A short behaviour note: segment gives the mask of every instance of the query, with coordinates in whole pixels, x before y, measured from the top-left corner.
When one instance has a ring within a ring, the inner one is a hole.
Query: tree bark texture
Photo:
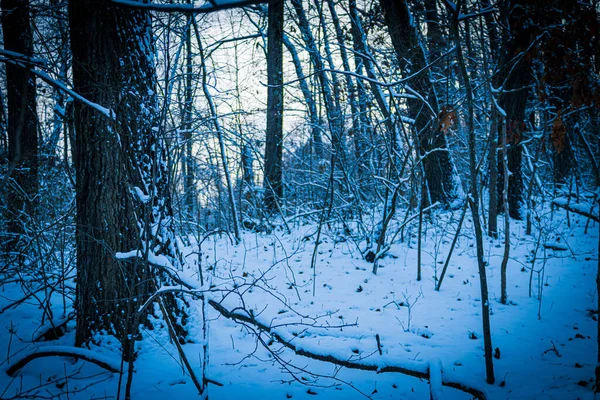
[[[146,299],[155,285],[147,260],[151,253],[171,256],[177,254],[172,236],[172,214],[165,151],[155,128],[157,110],[151,22],[147,11],[117,6],[106,0],[74,0],[69,2],[69,19],[73,57],[73,80],[75,90],[87,99],[110,109],[110,118],[77,101],[74,106],[76,138],[75,149],[77,215],[76,219],[77,283],[76,303],[77,315],[76,345],[80,346],[91,340],[96,333],[103,332],[115,335],[125,346],[137,334],[137,324],[144,321],[144,315],[136,316],[137,306]],[[116,258],[116,252],[138,252],[134,256],[123,259]],[[169,259],[176,266],[176,255]]]

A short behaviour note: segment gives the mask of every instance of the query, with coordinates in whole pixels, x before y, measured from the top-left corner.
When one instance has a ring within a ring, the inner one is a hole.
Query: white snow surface
[[[536,229],[533,236],[526,236],[523,223],[511,221],[511,258],[508,264],[508,305],[500,304],[500,267],[503,250],[502,232],[498,240],[484,238],[490,299],[493,348],[499,348],[500,358],[494,360],[496,384],[486,384],[483,350],[480,291],[470,213],[467,217],[440,292],[434,291],[435,275],[439,276],[462,210],[452,212],[435,209],[432,216],[424,218],[423,259],[423,279],[416,282],[417,220],[410,224],[379,263],[378,276],[371,273],[372,264],[363,260],[357,245],[335,224],[324,230],[317,254],[315,296],[311,264],[316,226],[295,220],[291,236],[278,231],[272,234],[244,233],[242,243],[234,247],[226,236],[206,239],[201,248],[187,248],[186,270],[179,275],[200,290],[199,267],[211,290],[210,298],[231,310],[256,318],[299,349],[380,367],[395,365],[431,373],[431,382],[399,374],[351,370],[296,355],[263,333],[260,337],[268,347],[261,344],[252,330],[222,316],[199,299],[189,298],[188,340],[183,348],[197,376],[201,377],[203,346],[207,342],[210,354],[206,376],[224,386],[208,385],[210,399],[393,399],[467,399],[471,396],[451,388],[441,388],[441,381],[459,381],[484,391],[489,399],[593,399],[592,380],[597,362],[597,324],[595,279],[598,262],[598,225],[592,221],[584,235],[587,218],[571,214],[570,228],[566,225],[564,209],[541,215],[539,223],[544,227],[541,243],[566,242],[571,251],[556,251],[539,246],[532,276],[532,298],[529,294],[530,268],[538,238]],[[65,399],[117,398],[119,375],[108,372],[93,364],[67,358],[53,357],[33,360],[13,378],[0,372],[0,399],[41,396]],[[155,329],[143,328],[132,388],[133,399],[198,398],[197,391],[182,365],[161,318],[150,317]],[[68,322],[66,335],[57,340],[35,344],[30,343],[42,321],[43,311],[34,297],[16,307],[10,307],[0,314],[0,358],[3,371],[21,354],[36,346],[73,346],[75,321]],[[100,334],[91,350],[104,360],[120,360],[118,340]],[[0,311],[25,295],[20,284],[7,282],[1,289]],[[51,308],[57,321],[72,311],[72,304],[63,309],[62,298],[54,293]],[[209,335],[203,336],[202,309],[207,309]],[[138,254],[134,251],[117,255],[124,259]],[[380,337],[382,356],[378,351],[376,335]],[[123,397],[126,378],[125,373],[120,388]],[[401,210],[396,227],[404,220]]]

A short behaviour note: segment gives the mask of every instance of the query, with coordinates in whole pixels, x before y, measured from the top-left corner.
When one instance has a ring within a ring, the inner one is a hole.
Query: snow
[[[585,215],[590,215],[597,220],[599,218],[598,209],[597,205],[592,203],[578,203],[573,200],[572,202],[567,198],[557,198],[552,201],[555,205],[562,207],[568,207],[578,213]]]
[[[540,211],[534,236],[526,236],[524,223],[511,221],[511,258],[508,264],[508,305],[500,304],[500,267],[503,251],[503,239],[484,239],[490,297],[493,349],[499,348],[499,358],[494,358],[496,385],[485,384],[480,294],[471,216],[468,212],[441,291],[434,290],[462,210],[449,211],[436,208],[424,219],[423,280],[416,282],[416,219],[406,225],[402,244],[399,234],[387,255],[379,261],[378,276],[371,273],[372,264],[365,262],[353,240],[337,241],[345,233],[334,224],[323,232],[317,254],[316,293],[313,297],[311,259],[317,226],[294,219],[291,236],[275,230],[273,234],[243,232],[241,245],[233,246],[225,234],[186,249],[186,268],[179,277],[200,290],[198,271],[200,261],[211,292],[203,301],[213,300],[241,315],[250,316],[271,329],[272,333],[260,332],[248,324],[242,324],[223,317],[199,298],[189,297],[188,342],[182,346],[197,376],[201,378],[203,346],[208,344],[209,360],[206,376],[224,386],[208,385],[208,396],[214,399],[360,399],[367,395],[374,399],[467,399],[471,396],[451,388],[442,386],[442,382],[459,382],[484,391],[489,399],[593,399],[592,381],[596,365],[597,303],[595,280],[598,258],[598,224],[590,220],[588,234],[584,234],[587,218],[571,213],[568,227],[565,209]],[[24,366],[15,379],[0,373],[0,397],[7,399],[43,384],[44,395],[66,398],[67,386],[72,400],[116,396],[119,376],[90,363],[60,357],[40,358]],[[151,316],[155,329],[142,328],[143,341],[139,342],[132,392],[135,399],[196,398],[197,392],[180,361],[162,320]],[[68,322],[66,335],[56,340],[31,345],[30,341],[40,324],[43,310],[37,301],[29,301],[0,313],[0,352],[5,370],[26,352],[55,347],[73,349],[75,321]],[[430,375],[430,381],[394,373],[381,373],[340,368],[325,362],[298,356],[277,342],[275,333],[298,349],[376,367],[381,371],[393,365]],[[119,343],[109,336],[100,336],[88,352],[120,369]],[[16,283],[6,283],[1,290],[0,309],[24,296],[22,287]],[[50,307],[58,322],[72,311],[72,304],[64,311],[61,298],[54,292]],[[531,266],[541,226],[543,230],[542,244],[564,244],[569,252],[539,247],[535,266]],[[171,269],[168,258],[150,254],[151,262]],[[390,226],[390,236],[404,221],[403,209]],[[142,255],[140,250],[116,254],[120,260]],[[203,336],[204,317],[209,321],[209,336]],[[160,291],[178,290],[179,286],[164,287]],[[380,338],[382,354],[378,351],[376,335]],[[267,346],[257,342],[257,333]],[[530,277],[533,297],[529,296]]]
[[[79,348],[72,346],[62,346],[54,345],[56,346],[49,345],[51,346],[32,346],[20,352],[13,358],[12,363],[8,363],[5,370],[9,370],[13,366],[20,360],[24,359],[34,354],[43,353],[56,353],[73,355],[75,357],[93,359],[105,364],[113,370],[118,371],[121,365],[121,359],[102,354],[98,354],[90,350],[83,348]],[[48,356],[49,361],[45,361],[51,363],[53,362],[52,358],[57,356]]]
[[[113,110],[91,101],[69,88],[63,83],[49,76],[46,72],[37,70],[33,68],[29,68],[30,71],[38,77],[46,82],[50,85],[68,94],[73,98],[93,108],[108,118],[112,120],[116,119],[116,115]],[[7,53],[12,53],[11,58],[7,57],[0,53],[0,61],[23,67],[28,67],[27,63],[19,60],[22,59],[29,62],[41,63],[41,61],[37,59],[32,59],[29,57],[12,52]],[[20,56],[18,58],[13,58],[15,54]]]
[[[136,0],[111,0],[113,3],[131,7],[147,9],[156,11],[173,12],[180,12],[203,13],[211,12],[219,10],[244,6],[251,4],[265,3],[268,0],[220,0],[206,1],[198,7],[193,4],[183,4],[179,3],[173,4],[169,4],[149,2],[140,2]]]
[[[440,360],[436,358],[430,361],[429,372],[430,376],[431,394],[431,400],[440,400],[444,398],[443,390],[442,385],[442,365]]]

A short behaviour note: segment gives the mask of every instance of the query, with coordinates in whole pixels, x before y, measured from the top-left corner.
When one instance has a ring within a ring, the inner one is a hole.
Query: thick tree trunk
[[[35,76],[27,69],[7,63],[6,68],[8,119],[7,123],[8,137],[8,155],[10,179],[7,192],[7,200],[6,231],[8,236],[4,242],[4,249],[7,253],[18,250],[18,242],[26,231],[27,218],[33,215],[35,198],[39,189],[38,172],[38,148],[36,98],[36,85]],[[2,14],[1,20],[4,38],[4,46],[6,50],[33,57],[33,37],[30,20],[29,0],[1,0]]]
[[[598,318],[597,325],[597,364],[595,370],[595,393],[600,393],[600,295],[597,295],[597,320]],[[596,284],[597,294],[600,293],[600,259],[599,257],[597,269]],[[598,245],[598,249],[600,249],[600,223],[599,225],[599,232]],[[598,201],[598,206],[600,206],[600,198]]]
[[[422,99],[408,99],[407,103],[410,117],[415,119],[415,129],[418,136],[420,154],[423,158],[423,164],[430,195],[431,201],[449,204],[458,197],[458,178],[449,152],[444,134],[438,121],[439,105],[431,82],[430,71],[425,71],[413,78],[409,83],[412,88],[424,98]],[[427,65],[424,48],[420,42],[419,32],[407,4],[406,0],[380,0],[386,23],[398,60],[401,69],[406,76],[421,70]]]
[[[265,196],[264,201],[266,208],[272,212],[276,211],[278,201],[283,198],[283,175],[282,166],[283,144],[283,64],[282,60],[283,26],[283,0],[269,0],[268,8],[267,57],[268,93],[267,102],[267,122],[264,173]]]
[[[114,335],[122,342],[126,359],[132,357],[133,341],[137,336],[139,323],[144,321],[144,315],[136,315],[136,311],[153,289],[155,273],[150,270],[148,260],[153,253],[164,254],[174,266],[178,261],[172,231],[172,213],[164,146],[155,130],[157,111],[151,23],[148,12],[114,5],[108,0],[78,0],[69,2],[69,20],[73,58],[73,80],[75,90],[87,99],[110,109],[103,116],[99,111],[79,102],[75,102],[74,113],[76,136],[75,150],[77,215],[76,219],[77,279],[76,305],[77,315],[76,344],[80,346],[93,339],[96,333],[105,332]],[[130,254],[119,256],[118,252]]]

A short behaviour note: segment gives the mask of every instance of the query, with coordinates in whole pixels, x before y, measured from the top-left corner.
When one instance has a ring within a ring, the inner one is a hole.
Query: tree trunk
[[[193,89],[192,85],[193,79],[193,66],[192,31],[191,20],[188,24],[186,32],[186,54],[185,69],[186,73],[185,80],[185,91],[183,125],[184,132],[183,137],[184,145],[182,161],[184,174],[184,200],[185,214],[186,218],[192,220],[196,214],[195,211],[195,191],[194,182],[195,174],[193,154],[192,118],[193,116]]]
[[[276,212],[277,204],[283,197],[283,174],[282,167],[283,145],[283,60],[282,54],[283,32],[283,16],[284,4],[283,0],[269,0],[268,6],[267,61],[268,86],[267,93],[267,123],[265,153],[264,176],[265,193],[264,202],[269,211]]]
[[[489,46],[491,58],[491,62],[496,62],[498,58],[497,54],[500,47],[500,43],[498,38],[498,34],[496,24],[492,13],[488,12],[483,15],[486,25],[488,36]],[[487,9],[491,8],[490,0],[480,0],[481,8],[483,9]]]
[[[439,108],[435,92],[432,88],[430,72],[428,70],[415,76],[409,83],[412,88],[421,95],[423,99],[408,99],[407,103],[410,117],[415,119],[415,129],[418,136],[420,154],[423,159],[423,164],[430,195],[431,201],[450,205],[458,196],[458,180],[451,156],[449,152],[444,134],[441,130],[441,125],[438,121]],[[421,70],[428,65],[418,30],[407,4],[406,0],[380,0],[386,23],[397,57],[401,69],[406,76]]]
[[[522,143],[525,130],[525,112],[529,90],[528,87],[532,79],[531,68],[533,57],[523,53],[530,45],[534,39],[537,28],[528,21],[532,16],[534,11],[529,3],[523,0],[516,0],[504,2],[501,12],[504,17],[509,30],[506,35],[498,65],[499,72],[496,76],[495,83],[496,88],[501,88],[501,93],[498,102],[506,114],[506,128],[498,123],[498,131],[506,129],[508,148],[508,170],[510,174],[508,189],[509,216],[516,219],[522,219],[522,206],[524,194],[524,188],[522,166]],[[496,195],[500,199],[504,184],[504,169],[501,159],[498,168],[498,179],[496,191]],[[497,202],[500,211],[503,203]]]
[[[33,216],[35,198],[39,189],[38,172],[38,148],[36,98],[36,83],[35,76],[27,69],[7,63],[6,69],[8,119],[7,123],[8,137],[8,155],[10,180],[8,184],[6,225],[7,237],[4,241],[4,249],[7,253],[18,250],[18,244],[26,230],[27,217]],[[30,9],[28,0],[1,0],[2,14],[1,20],[4,38],[4,47],[7,51],[11,51],[28,56],[33,56],[33,37],[30,19]]]
[[[437,0],[425,0],[423,5],[425,8],[425,20],[427,27],[427,39],[429,60],[434,60],[440,57],[445,46],[444,33],[441,24],[437,8]],[[435,93],[438,99],[438,103],[447,104],[447,100],[444,98],[443,81],[440,77],[443,73],[442,63],[439,63],[431,67],[432,75],[432,80]]]
[[[302,5],[302,0],[290,0],[296,12],[298,26],[310,57],[311,62],[315,69],[323,95],[331,136],[331,140],[333,149],[338,155],[337,160],[343,160],[343,123],[340,109],[336,105],[334,98],[332,86],[330,78],[324,71],[325,67],[321,55],[318,50],[316,41],[313,35],[305,12]]]
[[[472,214],[475,234],[477,259],[480,283],[482,315],[482,320],[484,340],[484,348],[486,371],[486,380],[488,384],[494,384],[495,380],[492,355],[492,342],[490,322],[490,309],[488,293],[486,265],[484,258],[484,254],[483,231],[481,225],[479,210],[479,196],[478,173],[476,155],[476,143],[474,113],[474,99],[473,92],[464,57],[459,32],[459,16],[460,8],[457,8],[453,17],[452,26],[452,30],[457,50],[457,60],[466,94],[468,141],[470,182],[470,195],[469,202]]]
[[[346,74],[346,84],[352,119],[352,128],[355,151],[355,158],[358,164],[356,170],[357,175],[361,189],[363,186],[363,179],[367,173],[364,162],[362,159],[365,146],[364,142],[366,129],[363,123],[363,120],[360,115],[361,111],[359,105],[359,100],[357,91],[354,82],[354,80],[350,74]],[[343,67],[346,72],[351,73],[351,70],[344,37],[344,32],[341,26],[333,0],[327,0],[328,7],[332,18],[332,21],[335,31]]]
[[[498,232],[497,224],[498,202],[498,197],[496,192],[498,176],[498,112],[496,107],[492,106],[491,115],[491,124],[489,136],[490,148],[488,157],[489,179],[489,204],[488,217],[489,221],[488,230],[488,235],[493,238],[497,238]]]
[[[295,47],[289,38],[284,33],[283,38],[283,42],[291,56],[295,69],[301,91],[305,100],[311,126],[311,137],[313,142],[316,155],[321,158],[323,154],[323,144],[321,132],[322,129],[313,95],[308,86],[306,76],[303,71],[302,67],[302,63]]]
[[[73,80],[75,90],[87,99],[110,109],[104,114],[80,102],[74,104],[74,116],[76,135],[75,151],[77,216],[76,221],[77,272],[76,308],[77,312],[76,345],[81,346],[93,339],[95,334],[105,332],[115,336],[122,342],[125,359],[133,358],[133,341],[137,338],[138,324],[144,322],[146,315],[136,315],[136,311],[156,285],[148,261],[151,254],[164,254],[173,266],[178,264],[176,244],[173,239],[172,214],[165,149],[154,127],[158,126],[154,119],[159,113],[157,109],[151,21],[147,11],[117,6],[106,0],[78,0],[69,2],[69,20],[73,58]]]

